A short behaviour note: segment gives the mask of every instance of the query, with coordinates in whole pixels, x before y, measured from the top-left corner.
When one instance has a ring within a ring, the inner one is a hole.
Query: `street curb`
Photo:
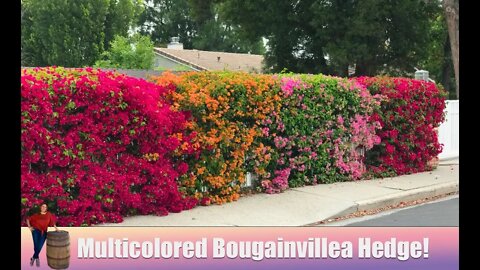
[[[451,182],[447,183],[438,184],[420,188],[402,191],[394,194],[391,194],[371,199],[362,200],[354,202],[354,205],[343,210],[336,214],[329,217],[324,220],[332,219],[348,215],[356,212],[363,211],[373,210],[385,207],[390,206],[396,205],[402,202],[424,199],[436,196],[443,195],[459,191],[459,182]]]

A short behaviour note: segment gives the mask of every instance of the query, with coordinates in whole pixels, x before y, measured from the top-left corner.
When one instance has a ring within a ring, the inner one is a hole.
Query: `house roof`
[[[158,54],[170,59],[190,66],[198,70],[229,70],[231,71],[262,72],[262,66],[263,56],[259,55],[239,53],[233,53],[219,52],[195,50],[180,50],[164,48],[154,48],[154,51]]]

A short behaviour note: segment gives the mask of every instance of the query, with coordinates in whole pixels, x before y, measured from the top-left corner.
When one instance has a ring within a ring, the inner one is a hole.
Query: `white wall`
[[[445,159],[454,158],[459,156],[459,100],[446,100],[446,118],[445,122],[440,125],[439,130],[439,141],[443,146],[443,152],[439,155],[439,159]]]

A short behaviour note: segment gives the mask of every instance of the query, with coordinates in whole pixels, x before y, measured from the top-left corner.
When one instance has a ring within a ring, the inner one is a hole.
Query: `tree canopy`
[[[135,21],[135,16],[143,5],[143,1],[123,0],[78,0],[74,1],[54,0],[23,0],[22,5],[22,31],[21,35],[22,57],[22,65],[37,66],[56,65],[70,67],[79,67],[93,64],[105,49],[114,35],[126,35],[129,28]]]
[[[218,4],[214,1],[210,0],[152,0],[146,3],[145,12],[141,15],[140,22],[140,33],[151,35],[153,41],[159,46],[163,46],[169,43],[171,37],[179,37],[185,49],[194,49],[214,51],[250,53],[259,54],[263,53],[264,49],[261,37],[257,37],[253,39],[244,39],[244,32],[240,31],[238,26],[230,23],[223,18],[220,13]]]
[[[115,36],[114,39],[111,43],[111,48],[102,54],[102,59],[95,62],[95,67],[112,68],[137,69],[152,69],[155,55],[153,48],[153,44],[149,36],[144,36],[137,34],[130,38],[119,36]]]
[[[223,0],[221,9],[230,21],[240,25],[252,38],[263,36],[267,38],[270,50],[267,54],[267,69],[275,73],[285,68],[294,72],[321,72],[344,76],[348,76],[348,66],[355,66],[356,75],[373,75],[383,72],[400,72],[406,70],[413,70],[415,63],[425,56],[428,38],[429,22],[428,18],[432,16],[434,7],[438,5],[423,1],[413,0],[392,1],[366,0],[304,0],[296,1],[280,0],[273,2],[265,0]]]

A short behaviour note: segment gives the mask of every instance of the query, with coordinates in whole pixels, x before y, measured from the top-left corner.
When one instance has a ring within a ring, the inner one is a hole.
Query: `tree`
[[[365,0],[361,1],[351,0],[339,0],[327,1],[317,1],[313,6],[315,16],[312,23],[319,29],[319,36],[323,37],[325,42],[325,48],[338,75],[347,76],[348,65],[356,65],[356,75],[375,75],[382,72],[399,75],[403,75],[407,72],[413,70],[416,63],[425,56],[428,39],[426,35],[430,26],[429,21],[434,5],[416,0],[392,1]]]
[[[269,50],[266,55],[267,69],[276,73],[286,68],[294,72],[325,73],[346,76],[349,66],[356,65],[356,75],[374,75],[382,72],[400,74],[413,70],[414,65],[424,56],[426,40],[425,33],[428,29],[428,19],[431,15],[431,4],[416,0],[393,1],[363,0],[301,0],[297,1],[281,0],[273,2],[265,0],[222,0],[224,15],[233,23],[239,25],[253,37],[263,36],[268,39]]]
[[[116,35],[126,36],[129,29],[134,26],[138,25],[138,19],[140,15],[144,9],[144,4],[143,0],[110,0],[108,11],[106,18],[105,27],[105,48],[109,48],[111,42]]]
[[[126,0],[78,0],[74,1],[56,0],[23,0],[22,5],[22,31],[21,35],[22,57],[22,64],[29,66],[39,66],[56,65],[70,67],[79,67],[93,64],[108,45],[108,38],[116,34],[127,35],[127,31],[134,19],[131,15],[131,7],[136,10],[134,3],[141,3],[140,1]]]
[[[119,36],[115,36],[115,37],[111,44],[111,48],[102,54],[102,59],[95,62],[95,67],[108,68],[142,69],[152,69],[153,67],[155,55],[153,48],[153,43],[148,36],[144,36],[137,34],[130,38]]]
[[[183,44],[185,49],[194,49],[214,51],[237,52],[247,52],[259,54],[264,52],[263,44],[260,38],[252,41],[245,39],[239,29],[239,26],[228,23],[219,15],[217,1],[207,0],[153,0],[146,3],[145,11],[142,15],[140,20],[141,24],[140,29],[141,34],[150,34],[153,40],[157,46],[164,46],[169,42],[171,37],[177,36]]]
[[[204,21],[202,24],[198,23],[196,24],[197,28],[197,32],[193,39],[193,48],[201,50],[212,51],[216,51],[238,53],[242,53],[265,54],[265,49],[262,41],[258,39],[251,41],[243,37],[242,33],[239,28],[240,27],[222,21],[217,15],[213,15],[213,17]]]
[[[179,37],[181,41],[186,49],[191,49],[193,45],[193,40],[192,40],[196,33],[195,23],[191,17],[189,5],[187,0],[152,0],[145,3],[145,10],[141,15],[139,21],[141,34],[145,35],[147,34],[151,36],[153,42],[158,46],[166,45],[170,40],[171,37]]]
[[[91,64],[103,50],[103,30],[104,20],[107,13],[108,4],[108,0],[86,0],[74,1],[52,0],[27,0],[23,2],[24,14],[24,19],[22,27],[22,50],[29,65],[35,66],[58,65],[70,67],[81,66]]]
[[[443,6],[445,11],[446,19],[448,27],[448,31],[450,39],[450,45],[452,53],[452,57],[455,75],[456,85],[456,95],[459,99],[459,4],[458,0],[443,0]]]
[[[215,16],[214,5],[217,1],[215,0],[189,0],[186,2],[188,2],[190,9],[190,14],[195,22],[201,25],[205,24],[207,22],[213,18]]]
[[[456,95],[455,88],[455,78],[452,58],[450,44],[444,10],[440,4],[435,11],[436,16],[431,19],[429,33],[428,31],[427,56],[418,63],[418,68],[424,69],[428,71],[431,78],[442,85],[447,92],[449,92],[449,98],[455,99]]]
[[[311,7],[315,1],[313,0],[293,1],[281,0],[273,2],[266,0],[226,0],[220,2],[220,14],[224,16],[230,24],[237,25],[243,32],[244,36],[252,41],[262,38],[266,38],[268,47],[265,58],[265,71],[272,72],[279,72],[286,68],[290,71],[308,73],[328,72],[321,39],[316,37],[316,30],[310,23],[313,17]]]

